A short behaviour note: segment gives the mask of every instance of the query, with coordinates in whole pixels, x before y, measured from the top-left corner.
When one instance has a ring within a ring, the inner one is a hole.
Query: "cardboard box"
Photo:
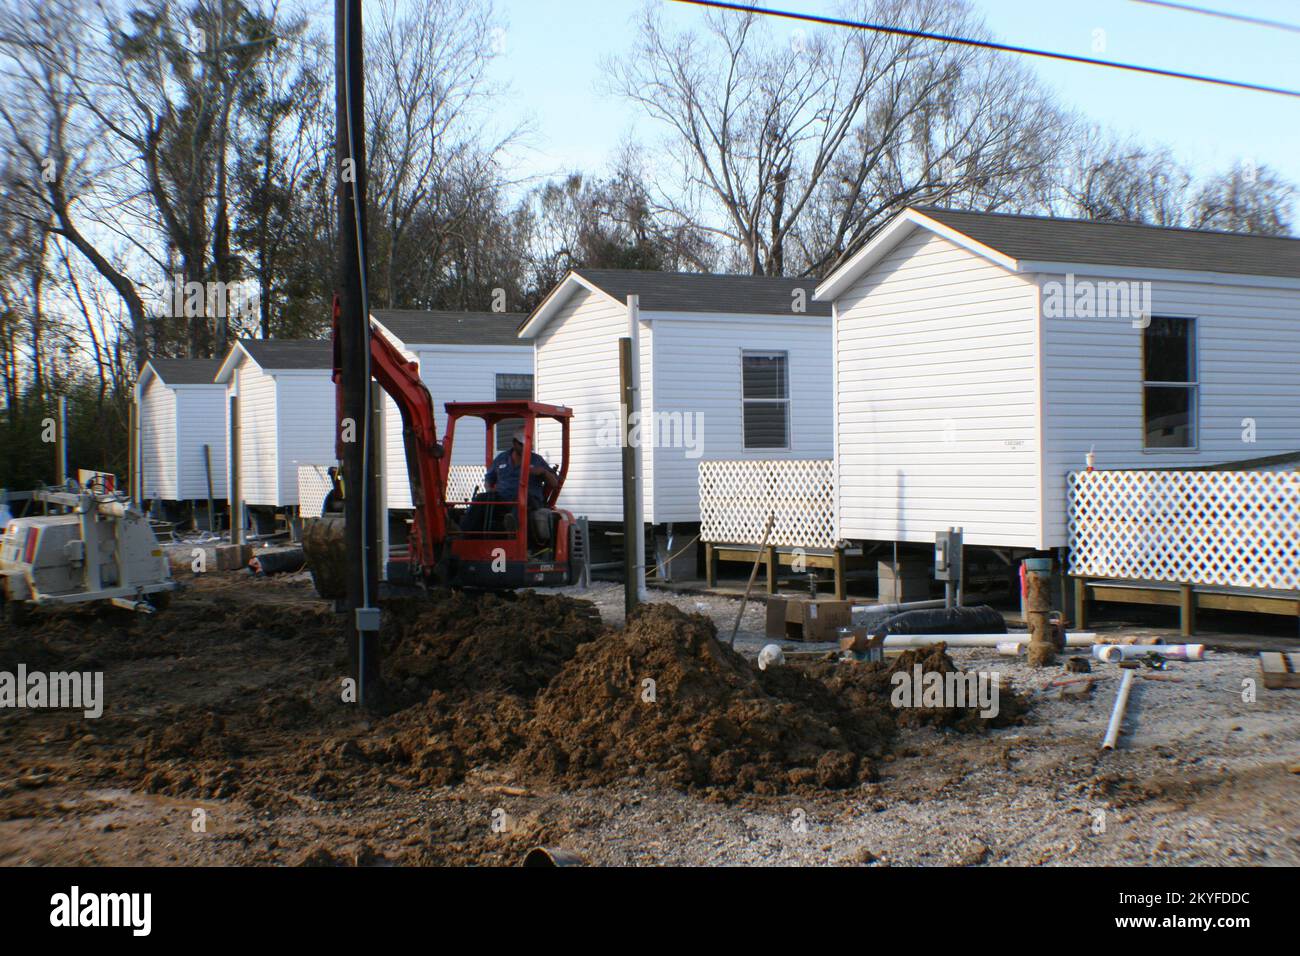
[[[766,636],[792,641],[833,642],[837,639],[839,628],[850,626],[852,602],[831,599],[817,600],[802,598],[769,597],[767,605]]]

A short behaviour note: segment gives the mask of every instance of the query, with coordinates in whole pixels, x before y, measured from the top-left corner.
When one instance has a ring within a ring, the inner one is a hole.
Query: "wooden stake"
[[[758,568],[767,549],[768,542],[774,521],[774,514],[769,514],[766,522],[762,541],[758,550],[755,554],[755,558],[740,607],[737,614],[729,640],[729,646],[734,648],[734,642],[754,583],[757,575]]]

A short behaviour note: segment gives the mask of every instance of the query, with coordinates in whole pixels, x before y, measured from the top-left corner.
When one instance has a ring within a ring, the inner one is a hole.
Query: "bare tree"
[[[481,192],[499,189],[505,180],[499,158],[519,131],[511,129],[495,141],[483,142],[484,109],[496,92],[484,73],[502,37],[489,0],[436,0],[401,6],[394,0],[384,0],[373,7],[367,37],[368,183],[373,222],[372,232],[373,298],[389,307],[415,304],[411,299],[428,293],[437,283],[441,257],[471,225],[465,216],[483,205]]]
[[[1297,192],[1295,185],[1284,180],[1272,169],[1252,163],[1238,162],[1227,172],[1211,178],[1201,185],[1192,202],[1188,223],[1193,227],[1268,235],[1289,235],[1291,230],[1290,208]]]
[[[799,31],[779,39],[756,15],[733,12],[708,15],[706,36],[667,33],[654,7],[645,8],[638,43],[629,56],[609,62],[614,88],[669,128],[668,149],[680,158],[685,189],[658,196],[664,214],[713,223],[712,209],[721,215],[711,229],[741,251],[745,270],[770,274],[825,272],[862,245],[885,216],[903,204],[921,200],[933,202],[960,195],[989,208],[1021,200],[1025,185],[1050,165],[1054,140],[1049,134],[1062,120],[1026,75],[975,50],[951,48],[925,40],[866,31]],[[983,30],[960,0],[871,0],[850,6],[847,15],[930,30],[981,35]]]
[[[103,219],[95,210],[103,207],[97,194],[110,177],[112,160],[102,150],[105,128],[77,91],[97,38],[87,22],[81,0],[51,0],[45,4],[5,11],[0,17],[0,67],[3,71],[3,93],[0,97],[0,119],[14,165],[5,213],[27,218],[46,227],[75,247],[118,294],[129,313],[134,356],[141,362],[147,347],[146,306],[126,268],[101,239]]]

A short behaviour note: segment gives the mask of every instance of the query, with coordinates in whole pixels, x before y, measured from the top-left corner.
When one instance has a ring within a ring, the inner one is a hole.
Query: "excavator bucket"
[[[320,597],[328,599],[339,599],[346,596],[346,579],[347,557],[345,542],[345,517],[339,513],[328,513],[318,518],[306,520],[303,532],[303,547],[307,567],[311,574],[315,588]]]

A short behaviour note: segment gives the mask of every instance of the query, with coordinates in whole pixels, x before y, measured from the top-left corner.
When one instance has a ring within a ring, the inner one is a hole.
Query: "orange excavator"
[[[411,577],[426,584],[496,590],[533,586],[560,586],[574,582],[578,564],[575,521],[572,514],[555,506],[568,472],[571,409],[532,401],[446,402],[447,430],[439,442],[432,396],[419,375],[417,363],[407,360],[380,330],[370,325],[370,373],[395,403],[401,416],[405,454],[414,512],[409,535],[408,557]],[[524,466],[516,498],[510,501],[450,501],[446,498],[455,437],[463,419],[477,419],[485,429],[485,473],[491,469],[496,426],[503,421],[521,421],[522,463],[531,462],[539,420],[554,420],[561,428],[561,461],[541,503],[530,506],[528,469]],[[323,597],[343,597],[346,562],[342,514],[332,513],[308,523],[304,531],[304,551],[318,591]],[[339,309],[335,304],[333,378],[336,388],[336,413],[341,421],[342,405]],[[483,509],[474,529],[461,529],[474,505]]]

